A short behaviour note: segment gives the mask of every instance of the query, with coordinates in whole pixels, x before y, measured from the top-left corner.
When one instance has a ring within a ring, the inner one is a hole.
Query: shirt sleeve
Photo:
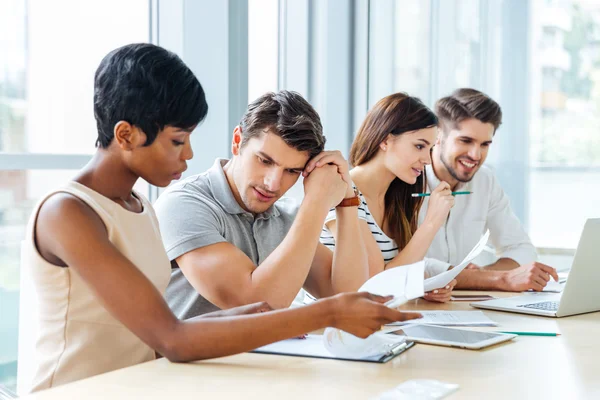
[[[219,217],[217,206],[208,199],[199,194],[193,194],[180,190],[163,193],[155,203],[156,214],[158,219],[164,246],[171,261],[184,254],[196,249],[222,242],[228,242],[224,237],[224,229]]]
[[[425,279],[435,276],[447,271],[450,268],[451,264],[436,259],[430,258],[424,258],[425,268]]]
[[[490,231],[490,239],[496,250],[498,257],[512,259],[520,265],[526,264],[535,261],[537,258],[536,250],[519,220],[510,207],[510,202],[508,197],[501,187],[495,176],[493,176],[492,191],[487,219],[487,226]]]
[[[336,209],[335,207],[330,209],[325,219],[324,224],[325,225],[329,222],[335,220],[336,220]]]

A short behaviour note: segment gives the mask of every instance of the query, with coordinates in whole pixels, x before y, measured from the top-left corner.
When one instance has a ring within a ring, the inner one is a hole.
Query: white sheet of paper
[[[315,357],[332,357],[331,352],[327,350],[324,335],[318,335],[310,334],[304,339],[290,339],[277,342],[255,349],[259,352]],[[360,357],[353,354],[348,354],[345,356],[337,356],[344,358],[362,360],[367,359],[378,360],[397,344],[405,341],[405,337],[399,336],[386,335],[386,340],[380,342],[387,344],[373,351],[374,355],[370,357]]]
[[[390,325],[395,326],[418,324],[448,326],[497,326],[498,324],[485,315],[482,311],[426,311],[428,310],[420,311],[416,310],[413,312],[418,312],[422,314],[424,318],[390,324]],[[386,332],[391,330],[386,328]]]
[[[489,238],[490,233],[488,229],[476,245],[460,264],[449,270],[425,280],[424,285],[424,291],[427,292],[437,289],[442,288],[452,281],[461,272],[468,266],[470,262],[482,252]]]
[[[360,287],[359,292],[368,292],[379,295],[393,295],[394,299],[389,302],[388,306],[394,308],[399,306],[411,299],[415,299],[424,295],[423,285],[424,277],[424,260],[419,262],[403,266],[396,267],[385,270],[371,278]]]
[[[423,296],[424,262],[421,261],[413,264],[391,268],[374,276],[362,285],[358,292],[368,292],[379,295],[392,295],[395,297],[387,305],[393,308],[400,306],[409,300]],[[389,347],[389,338],[380,331],[364,339],[360,338],[338,329],[332,328],[327,328],[324,333],[323,338],[325,348],[335,356],[345,358],[355,357],[359,358],[370,357],[381,354],[381,350]]]
[[[459,385],[428,379],[412,379],[404,382],[393,389],[387,391],[372,400],[405,400],[410,399],[433,400],[440,400],[450,395],[459,389]]]
[[[550,277],[550,280],[545,287],[544,286],[543,292],[552,292],[559,293],[563,291],[565,284],[564,282],[560,283],[560,281],[558,282],[554,281],[554,279]]]
[[[361,359],[376,357],[381,357],[397,344],[405,341],[405,336],[386,335],[384,331],[377,332],[365,339],[360,338],[338,329],[332,328],[327,328],[324,333],[322,342],[326,350],[333,355],[340,358]]]

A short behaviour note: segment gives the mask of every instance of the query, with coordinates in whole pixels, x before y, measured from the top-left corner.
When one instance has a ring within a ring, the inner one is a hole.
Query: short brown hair
[[[258,136],[267,130],[281,137],[285,143],[299,151],[308,151],[311,158],[320,153],[324,150],[326,140],[323,134],[323,130],[319,115],[315,110],[298,92],[283,90],[276,93],[270,92],[264,94],[250,104],[240,123],[242,130],[242,141],[241,146],[245,145],[249,139]]]
[[[438,117],[443,133],[451,129],[456,129],[461,122],[465,120],[474,118],[484,123],[491,123],[494,127],[494,134],[502,122],[502,110],[498,103],[485,94],[477,90],[469,88],[462,88],[456,90],[449,96],[442,98],[436,102],[435,111]]]

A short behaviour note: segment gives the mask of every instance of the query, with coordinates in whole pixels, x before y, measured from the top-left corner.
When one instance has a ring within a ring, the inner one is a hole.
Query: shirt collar
[[[435,174],[433,167],[431,164],[425,166],[425,170],[429,192],[431,192],[440,184],[440,180],[438,178]],[[468,184],[463,182],[459,182],[454,190],[454,191],[458,191],[465,187]]]
[[[254,219],[268,219],[272,217],[278,217],[280,214],[278,210],[274,205],[262,213],[255,215],[246,211],[239,205],[232,192],[224,172],[223,167],[230,160],[217,158],[214,164],[208,171],[208,176],[210,183],[212,193],[215,199],[227,213],[235,215],[242,214],[250,216]]]

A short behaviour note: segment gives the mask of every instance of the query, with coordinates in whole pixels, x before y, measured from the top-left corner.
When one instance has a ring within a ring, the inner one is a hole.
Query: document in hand
[[[393,268],[384,271],[370,278],[359,290],[381,295],[393,295],[394,297],[387,305],[394,308],[403,304],[409,300],[423,296],[424,262],[422,261],[412,264]],[[365,339],[359,338],[346,332],[333,328],[327,328],[323,336],[325,348],[336,357],[346,358],[355,357],[361,358],[374,356],[381,353],[381,348],[385,348],[389,339],[382,333],[376,333]]]
[[[468,266],[470,262],[482,252],[489,238],[490,233],[488,229],[476,245],[460,264],[449,270],[425,280],[424,285],[424,291],[429,292],[436,289],[442,288],[447,285],[454,279]]]
[[[423,296],[424,292],[423,288],[424,272],[424,261],[419,262],[382,271],[365,282],[358,291],[361,292],[368,292],[384,296],[393,294],[394,298],[387,305],[393,309],[405,303],[409,300]]]

